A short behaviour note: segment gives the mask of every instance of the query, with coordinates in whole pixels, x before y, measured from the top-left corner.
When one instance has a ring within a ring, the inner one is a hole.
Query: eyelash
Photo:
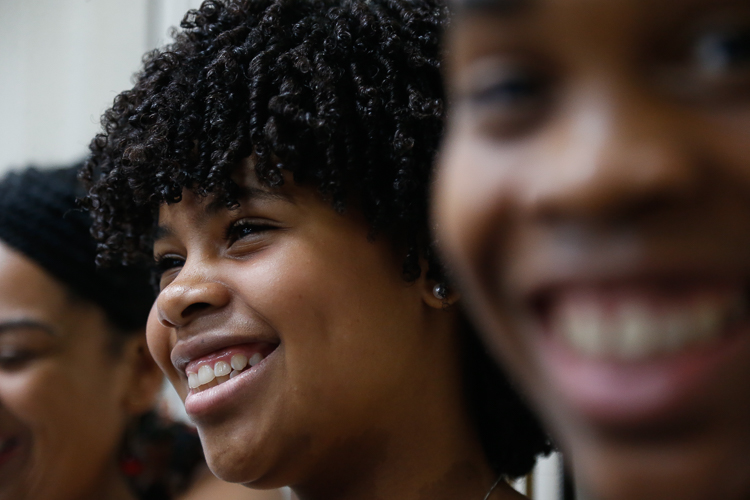
[[[234,222],[228,226],[225,232],[225,239],[231,243],[234,243],[248,236],[276,229],[276,227],[266,223],[262,223],[246,219],[241,219]],[[246,229],[249,232],[243,233]]]
[[[155,273],[158,278],[167,271],[176,267],[181,267],[184,261],[183,258],[168,254],[162,255],[155,255]]]

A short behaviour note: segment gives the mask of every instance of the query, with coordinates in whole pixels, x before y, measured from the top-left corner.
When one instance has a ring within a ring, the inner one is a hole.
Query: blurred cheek
[[[449,135],[440,162],[434,202],[434,214],[438,232],[439,244],[452,265],[456,267],[462,282],[472,290],[479,285],[475,280],[489,271],[487,258],[496,259],[498,239],[502,236],[506,224],[514,188],[518,183],[508,165],[510,159],[498,153],[489,141],[474,137],[467,124],[462,130],[457,130]]]
[[[102,443],[91,443],[82,428],[89,422],[97,421],[96,415],[85,415],[93,410],[79,398],[67,374],[50,366],[36,369],[29,373],[18,373],[13,376],[3,376],[1,397],[4,409],[20,423],[31,446],[30,461],[25,468],[25,473],[18,478],[20,488],[33,490],[28,498],[57,498],[65,491],[78,488],[78,473],[86,462],[86,449],[93,444],[95,449],[101,447]],[[51,492],[43,493],[48,488],[55,492],[53,497]]]

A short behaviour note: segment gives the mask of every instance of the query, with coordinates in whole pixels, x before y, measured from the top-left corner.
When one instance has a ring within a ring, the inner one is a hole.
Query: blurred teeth
[[[218,385],[232,379],[246,369],[252,368],[263,360],[263,355],[259,353],[255,353],[248,359],[244,354],[236,354],[231,358],[229,364],[225,361],[217,361],[212,367],[207,364],[200,366],[197,372],[191,372],[187,374],[188,378],[188,389],[205,389],[209,384]]]
[[[599,358],[604,357],[632,360],[644,359],[655,355],[675,352],[720,338],[725,326],[736,313],[736,307],[709,301],[688,306],[657,309],[642,301],[632,299],[620,302],[615,308],[608,310],[594,301],[587,301],[565,304],[555,317],[553,327],[574,350],[589,357]]]

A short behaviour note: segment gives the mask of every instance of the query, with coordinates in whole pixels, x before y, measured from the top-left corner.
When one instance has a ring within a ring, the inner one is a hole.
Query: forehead
[[[65,287],[53,278],[36,263],[19,252],[0,241],[0,312],[19,310],[24,309],[43,310],[51,314],[58,314],[67,308],[69,295]],[[23,286],[19,286],[22,282]]]
[[[491,16],[492,21],[514,23],[542,20],[547,21],[561,21],[571,16],[575,18],[605,18],[610,17],[621,20],[633,20],[647,25],[654,21],[663,20],[673,20],[682,16],[700,13],[708,9],[715,9],[724,6],[748,6],[747,0],[448,0],[452,10],[459,21],[474,15]]]

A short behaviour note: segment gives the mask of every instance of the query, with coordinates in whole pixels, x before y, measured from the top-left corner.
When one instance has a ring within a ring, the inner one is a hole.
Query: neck
[[[361,458],[355,462],[349,460],[346,467],[321,474],[313,484],[308,484],[294,489],[300,500],[371,500],[389,498],[444,500],[482,500],[496,478],[479,450],[473,450],[455,443],[441,443],[410,436],[399,442],[390,439],[386,446],[376,445],[383,437],[373,433],[368,439],[369,443],[362,441],[357,446],[361,451]]]
[[[483,500],[498,476],[488,464],[468,412],[462,385],[462,365],[455,354],[460,348],[456,345],[443,346],[444,357],[424,353],[428,361],[419,379],[404,381],[416,389],[388,402],[377,428],[361,436],[354,442],[341,443],[339,450],[319,462],[327,464],[308,476],[314,479],[292,487],[300,500],[373,500],[387,498],[418,500]],[[500,483],[492,495],[492,500],[518,498],[506,484]]]

